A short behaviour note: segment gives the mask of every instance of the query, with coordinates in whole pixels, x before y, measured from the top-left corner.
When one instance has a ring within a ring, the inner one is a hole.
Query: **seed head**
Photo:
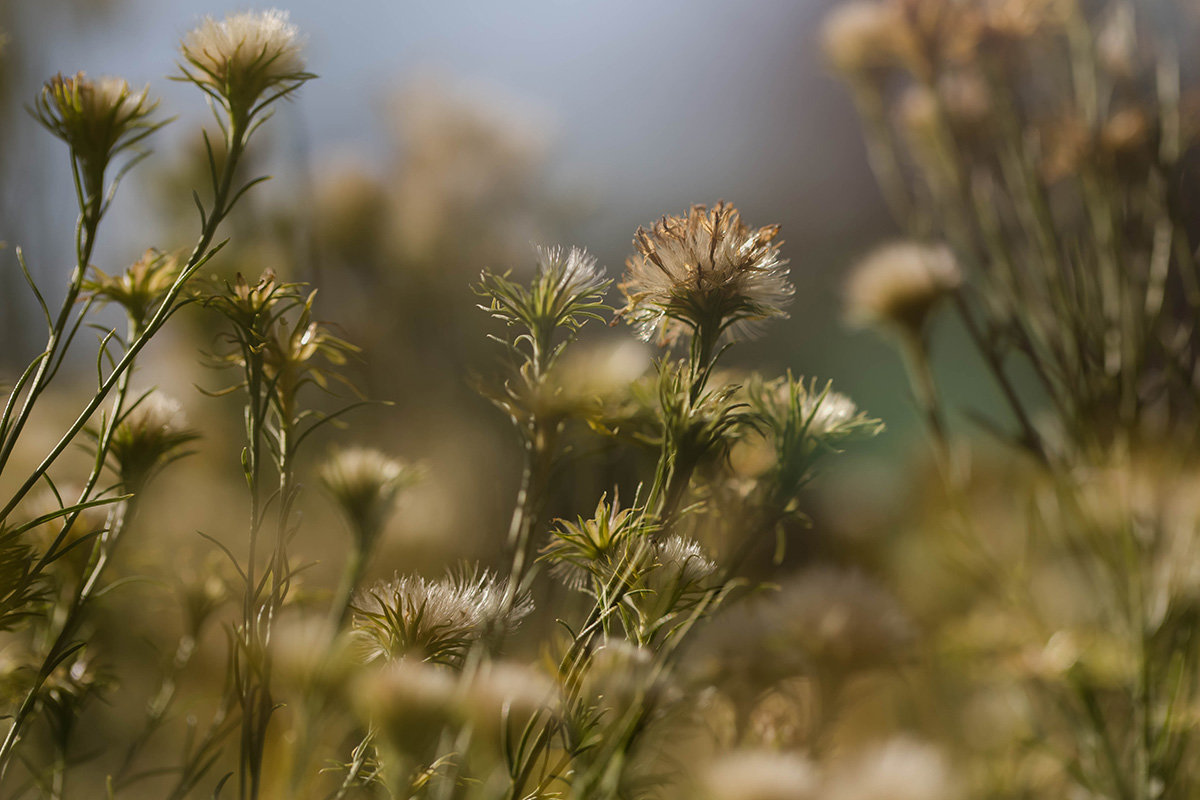
[[[848,316],[855,324],[887,326],[918,337],[922,334],[930,313],[942,299],[956,290],[963,282],[960,267],[952,252],[945,245],[929,245],[907,240],[882,246],[869,254],[855,266],[846,284],[846,299]]]
[[[185,77],[222,102],[238,124],[246,122],[262,101],[270,101],[274,96],[288,93],[313,76],[304,71],[305,64],[301,54],[303,40],[295,26],[289,23],[287,12],[273,9],[231,14],[219,22],[208,16],[182,40],[181,49],[185,63],[181,67]]]
[[[398,492],[418,481],[421,473],[417,468],[389,457],[377,450],[365,448],[349,448],[336,451],[323,465],[319,474],[320,479],[348,520],[362,552],[369,552],[392,512]]]
[[[711,210],[702,205],[693,206],[686,216],[665,216],[648,229],[638,228],[633,242],[638,252],[627,260],[627,275],[620,287],[628,303],[619,314],[637,327],[642,338],[648,341],[656,336],[663,344],[671,344],[687,331],[713,336],[728,332],[734,336],[753,334],[756,322],[781,316],[794,291],[788,279],[787,260],[780,255],[777,224],[754,229],[744,224],[734,206],[721,201]]]
[[[160,468],[186,454],[180,452],[180,447],[198,438],[198,434],[188,428],[179,402],[156,391],[145,396],[126,414],[113,433],[109,452],[116,465],[125,491],[137,493]]]
[[[459,665],[469,646],[491,632],[513,631],[532,608],[532,601],[525,595],[512,602],[507,600],[508,584],[487,571],[466,571],[438,580],[431,580],[418,576],[397,576],[360,594],[353,604],[354,618],[353,627],[363,636],[367,661],[408,657],[453,666]]]
[[[56,136],[68,144],[79,167],[86,199],[94,201],[102,196],[105,169],[114,155],[136,143],[160,126],[147,119],[158,105],[148,98],[148,87],[134,92],[125,80],[114,77],[103,77],[93,81],[80,72],[71,77],[65,77],[60,73],[45,84],[33,110],[35,117]]]

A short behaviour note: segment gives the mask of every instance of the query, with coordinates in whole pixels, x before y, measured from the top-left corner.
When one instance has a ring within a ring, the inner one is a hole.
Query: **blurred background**
[[[225,229],[232,246],[211,264],[213,273],[257,275],[267,268],[318,288],[317,314],[363,350],[349,377],[370,397],[396,405],[359,412],[333,440],[381,445],[427,467],[430,479],[414,493],[393,537],[411,562],[433,564],[494,551],[515,495],[518,451],[507,421],[475,393],[470,375],[491,373],[501,351],[484,338],[494,328],[469,288],[483,267],[526,274],[533,268],[532,242],[585,245],[618,278],[636,228],[699,203],[734,202],[750,225],[781,224],[797,292],[789,320],[771,324],[764,339],[736,347],[726,366],[825,378],[888,424],[888,432],[837,463],[810,504],[815,517],[853,532],[870,527],[874,508],[860,496],[865,475],[876,504],[906,494],[896,463],[925,453],[899,360],[876,335],[848,330],[840,318],[840,287],[847,264],[895,231],[872,179],[851,102],[823,65],[816,36],[829,0],[606,2],[293,2],[288,4],[292,22],[309,36],[308,67],[320,77],[276,113],[251,153],[255,169],[275,176]],[[199,227],[189,189],[202,184],[200,128],[212,121],[194,87],[169,80],[179,39],[202,17],[244,8],[239,3],[144,0],[7,0],[0,7],[3,31],[0,189],[0,318],[4,375],[29,361],[41,339],[34,308],[17,270],[12,246],[21,245],[45,294],[56,295],[68,269],[74,213],[65,149],[22,110],[48,77],[59,71],[118,75],[162,98],[161,115],[177,117],[154,141],[155,154],[129,177],[101,236],[96,264],[111,275],[151,246],[170,251],[188,247]],[[227,378],[200,365],[199,352],[211,347],[217,321],[197,310],[151,350],[140,380],[177,395],[208,435],[199,461],[167,476],[156,493],[173,505],[190,502],[216,528],[211,501],[187,490],[199,479],[214,487],[236,474],[237,401],[207,399],[191,386],[220,390]],[[956,399],[985,404],[990,388],[956,356],[957,338],[942,331],[934,350],[941,378]],[[587,511],[612,476],[600,476],[557,512]],[[592,325],[582,338],[631,340],[631,332]],[[384,555],[380,569],[389,572],[398,564]]]

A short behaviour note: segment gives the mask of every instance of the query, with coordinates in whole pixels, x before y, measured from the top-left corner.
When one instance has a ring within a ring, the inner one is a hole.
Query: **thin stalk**
[[[950,445],[946,426],[928,356],[928,349],[925,342],[919,337],[914,335],[905,335],[902,340],[902,350],[905,365],[916,404],[926,424],[939,466],[946,479],[951,479]]]
[[[214,200],[212,212],[208,215],[199,238],[184,267],[139,336],[131,341],[124,354],[74,421],[37,467],[30,474],[0,511],[0,523],[5,520],[69,445],[101,406],[112,389],[132,367],[137,356],[178,308],[176,303],[187,281],[212,254],[211,245],[220,224],[231,208],[232,192],[236,166],[245,148],[244,133],[231,125],[229,133],[229,152],[220,181],[214,188]],[[14,428],[10,433],[10,442],[5,444],[5,452],[10,451],[17,432],[14,420]],[[1,468],[6,455],[0,458]]]
[[[103,212],[99,197],[84,198],[78,179],[78,163],[72,153],[72,169],[76,179],[77,196],[80,202],[80,214],[75,236],[76,264],[69,279],[68,288],[48,340],[44,356],[40,362],[16,417],[10,422],[6,418],[4,428],[5,435],[0,445],[0,475],[4,469],[38,398],[49,382],[54,371],[53,366],[58,359],[60,346],[67,331],[70,318],[82,286],[95,244],[96,235]],[[0,522],[8,517],[6,512],[0,512]]]

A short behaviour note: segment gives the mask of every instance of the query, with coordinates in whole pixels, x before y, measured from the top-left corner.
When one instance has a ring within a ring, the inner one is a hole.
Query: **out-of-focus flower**
[[[369,551],[392,513],[398,493],[420,479],[420,470],[403,462],[389,457],[378,450],[354,447],[335,451],[320,469],[319,478],[349,522],[361,550],[365,553]]]
[[[777,224],[753,229],[742,222],[738,211],[731,204],[720,202],[710,210],[704,205],[693,206],[686,216],[665,216],[648,229],[638,228],[633,242],[638,252],[628,259],[626,279],[619,285],[628,302],[620,315],[636,326],[642,338],[671,343],[690,330],[714,341],[719,334],[746,335],[754,332],[756,322],[785,315],[783,308],[792,298],[793,288],[788,279],[787,260],[780,255]]]
[[[288,93],[312,76],[304,70],[305,65],[301,53],[303,42],[296,27],[288,22],[288,13],[274,9],[265,11],[250,11],[232,14],[219,22],[208,16],[182,39],[181,50],[185,63],[181,66],[185,76],[224,104],[237,124],[244,124],[259,106],[278,95]]]
[[[888,326],[909,335],[920,336],[931,312],[942,299],[959,288],[963,275],[954,254],[945,245],[928,245],[908,240],[884,245],[871,252],[855,266],[846,284],[846,303],[849,320],[858,324]]]
[[[185,455],[180,448],[200,437],[195,431],[189,429],[180,404],[174,399],[155,391],[145,396],[126,413],[113,432],[109,453],[116,465],[124,490],[135,494],[143,489],[148,480],[163,466]]]
[[[532,609],[532,601],[526,596],[518,596],[514,602],[509,600],[507,583],[486,571],[466,571],[438,580],[431,580],[418,576],[398,576],[389,581],[382,581],[355,598],[353,627],[361,634],[367,649],[367,661],[406,657],[455,666],[459,664],[470,645],[492,632],[511,632]]]
[[[701,782],[702,796],[706,800],[815,800],[823,796],[820,792],[820,777],[815,765],[798,755],[761,750],[745,750],[724,754],[708,767]]]
[[[822,22],[821,31],[822,50],[826,59],[834,69],[851,76],[856,76],[873,69],[892,66],[898,58],[913,47],[898,6],[886,0],[852,0],[835,6]]]
[[[92,266],[93,277],[84,282],[82,289],[100,301],[113,302],[123,305],[136,333],[147,320],[158,302],[173,284],[179,273],[180,265],[175,257],[150,249],[123,273],[111,276]]]

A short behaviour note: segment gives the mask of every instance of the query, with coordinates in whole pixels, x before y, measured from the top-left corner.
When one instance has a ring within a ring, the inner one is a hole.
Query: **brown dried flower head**
[[[731,204],[720,202],[710,210],[704,205],[693,206],[686,216],[665,216],[649,229],[639,228],[633,241],[638,253],[628,258],[626,280],[619,285],[628,302],[620,315],[636,326],[644,340],[657,336],[662,343],[672,343],[688,331],[712,338],[727,332],[733,336],[753,334],[755,322],[784,315],[783,307],[790,301],[794,290],[788,279],[787,260],[780,255],[777,224],[754,229],[742,222],[738,211]]]

